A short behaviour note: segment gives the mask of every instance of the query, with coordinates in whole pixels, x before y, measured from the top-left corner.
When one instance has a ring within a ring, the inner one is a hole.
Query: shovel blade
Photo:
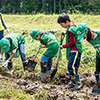
[[[53,79],[57,71],[57,68],[55,68],[52,72],[51,76],[50,77],[51,81]]]
[[[95,93],[100,94],[100,83],[96,83],[98,84],[95,84],[92,90],[92,93]]]
[[[29,60],[27,64],[27,70],[30,71],[34,71],[36,64],[38,63],[33,60]]]

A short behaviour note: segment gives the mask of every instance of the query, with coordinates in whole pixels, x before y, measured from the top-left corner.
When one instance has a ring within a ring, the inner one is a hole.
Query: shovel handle
[[[60,56],[60,54],[61,48],[59,47],[57,58],[56,69],[57,69]],[[61,46],[64,39],[65,35],[63,34],[61,34],[61,39],[60,44]]]
[[[33,61],[36,57],[40,49],[40,47],[38,47],[38,49],[33,59]]]
[[[4,68],[8,71],[10,70],[8,68],[3,66],[3,68]]]

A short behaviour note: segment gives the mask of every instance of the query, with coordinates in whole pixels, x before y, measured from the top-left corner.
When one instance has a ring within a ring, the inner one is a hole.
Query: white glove
[[[62,50],[63,46],[62,45],[59,46]]]
[[[8,61],[9,63],[8,59],[6,62],[2,64],[2,67],[7,67],[8,65]]]
[[[0,55],[0,63],[4,62],[3,61],[3,57],[4,56]]]
[[[10,30],[6,29],[7,33],[9,33],[9,31]]]

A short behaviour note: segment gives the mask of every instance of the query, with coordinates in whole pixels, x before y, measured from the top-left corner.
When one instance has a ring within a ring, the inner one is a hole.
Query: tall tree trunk
[[[54,13],[56,13],[56,0],[54,0]]]
[[[66,11],[66,6],[67,0],[64,0],[64,8]]]
[[[61,13],[61,0],[59,0],[59,13]]]

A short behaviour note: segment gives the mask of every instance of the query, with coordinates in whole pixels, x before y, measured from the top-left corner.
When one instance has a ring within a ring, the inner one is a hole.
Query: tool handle
[[[38,47],[38,49],[33,59],[33,61],[36,57],[40,49],[40,47]]]
[[[2,66],[4,68],[8,71],[10,70],[6,67]]]
[[[57,69],[60,56],[60,54],[61,48],[59,47],[57,58],[56,69]],[[60,44],[61,46],[64,39],[65,35],[63,34],[61,34],[61,39]]]

